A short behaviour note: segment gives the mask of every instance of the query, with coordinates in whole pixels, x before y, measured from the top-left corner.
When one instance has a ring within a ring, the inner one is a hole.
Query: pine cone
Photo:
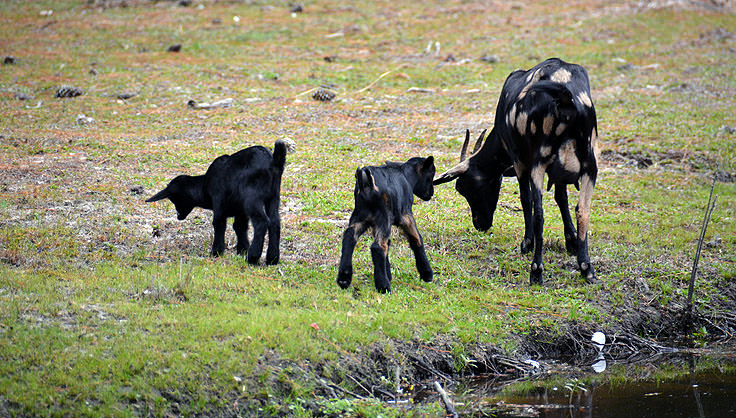
[[[312,98],[315,100],[320,101],[329,101],[335,98],[337,94],[327,89],[321,88],[316,89],[312,94]]]
[[[83,94],[83,90],[73,86],[66,85],[59,87],[55,94],[55,97],[60,98],[66,98],[79,96]]]

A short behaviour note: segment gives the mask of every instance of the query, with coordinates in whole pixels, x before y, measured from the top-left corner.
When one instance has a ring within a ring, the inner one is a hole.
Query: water
[[[675,418],[736,417],[736,360],[731,353],[716,355],[679,355],[641,361],[634,364],[609,362],[608,368],[597,373],[589,366],[591,373],[581,374],[586,368],[568,369],[559,373],[553,372],[547,379],[508,385],[502,391],[498,382],[469,381],[465,389],[471,394],[459,400],[459,409],[464,416],[473,416],[493,413],[501,417],[581,418],[586,417],[606,418],[611,417],[670,417]],[[456,389],[463,390],[462,385]]]

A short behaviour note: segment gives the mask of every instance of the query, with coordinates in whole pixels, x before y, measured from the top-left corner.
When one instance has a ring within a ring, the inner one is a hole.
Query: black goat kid
[[[589,281],[595,281],[595,273],[588,255],[588,233],[591,199],[597,176],[597,143],[598,139],[596,115],[590,95],[588,75],[583,67],[554,58],[545,61],[526,71],[518,70],[510,74],[504,83],[496,110],[494,127],[481,147],[483,136],[478,140],[473,154],[465,159],[469,134],[461,153],[461,163],[436,178],[434,185],[457,179],[456,188],[470,204],[475,229],[486,230],[491,226],[499,195],[503,175],[515,172],[519,182],[521,202],[525,220],[525,234],[521,246],[522,254],[534,249],[530,275],[530,283],[541,283],[543,274],[542,254],[543,230],[542,192],[545,172],[549,179],[547,190],[555,185],[555,199],[562,215],[567,251],[576,255],[582,276]],[[578,204],[576,208],[577,232],[573,225],[569,211],[567,189],[567,184],[574,184],[580,191]]]
[[[368,228],[372,228],[374,241],[370,248],[374,269],[374,278],[376,289],[382,293],[390,291],[391,275],[389,257],[390,236],[392,225],[399,226],[403,231],[415,256],[417,269],[425,282],[431,282],[433,274],[425,252],[422,238],[416,226],[412,211],[414,195],[426,201],[430,200],[434,192],[432,183],[435,172],[434,159],[430,155],[427,159],[415,157],[402,164],[389,162],[379,167],[363,167],[356,171],[356,183],[354,191],[355,206],[342,239],[342,251],[337,282],[342,289],[347,288],[352,282],[353,269],[352,262],[353,252],[358,239]]]
[[[236,249],[239,255],[247,252],[247,261],[252,264],[257,264],[262,252],[266,230],[270,236],[266,256],[266,264],[277,264],[279,260],[280,222],[279,212],[281,179],[285,164],[286,148],[284,143],[276,141],[273,154],[267,148],[260,146],[249,147],[231,155],[223,155],[214,160],[204,175],[197,176],[181,175],[173,179],[166,188],[146,201],[153,202],[167,198],[175,205],[179,220],[184,220],[195,207],[213,210],[214,237],[211,254],[215,256],[221,255],[225,249],[224,236],[228,217],[235,217],[233,225],[238,240]],[[253,225],[253,241],[249,244],[248,235],[248,226],[249,220]]]

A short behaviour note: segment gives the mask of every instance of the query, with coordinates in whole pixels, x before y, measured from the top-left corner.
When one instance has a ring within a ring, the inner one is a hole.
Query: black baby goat
[[[252,264],[257,264],[262,252],[266,230],[270,236],[266,256],[266,264],[277,264],[279,260],[280,222],[279,212],[281,179],[285,164],[286,146],[283,142],[277,141],[274,146],[273,155],[267,148],[260,146],[252,146],[231,155],[223,155],[214,160],[204,175],[197,176],[181,175],[173,179],[165,188],[146,201],[153,202],[167,198],[175,205],[179,220],[184,220],[195,207],[213,210],[214,238],[210,254],[220,256],[225,250],[224,236],[228,217],[235,217],[233,225],[238,240],[236,249],[239,255],[247,252],[247,261]],[[248,235],[248,225],[249,219],[253,226],[253,241],[249,244]]]
[[[376,289],[382,293],[390,291],[391,272],[388,254],[392,224],[398,226],[404,231],[415,256],[417,269],[425,282],[431,282],[433,274],[425,252],[422,238],[416,226],[412,211],[414,195],[426,201],[430,200],[433,194],[433,180],[435,169],[433,156],[426,158],[413,157],[405,163],[387,162],[384,166],[359,168],[356,172],[356,183],[354,191],[355,207],[342,240],[342,251],[337,281],[338,285],[344,289],[351,284],[353,272],[352,257],[357,240],[368,228],[372,229],[374,241],[370,248],[374,269],[374,278]]]

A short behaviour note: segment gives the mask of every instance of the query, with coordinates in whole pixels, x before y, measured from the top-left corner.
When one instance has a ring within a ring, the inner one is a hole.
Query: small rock
[[[728,134],[732,134],[736,133],[736,128],[731,126],[723,125],[719,130],[719,132],[722,132]]]
[[[634,69],[635,67],[635,66],[629,63],[625,63],[625,64],[617,66],[617,70],[622,71],[630,71]]]
[[[88,73],[91,75],[95,76],[98,75],[98,71],[96,69],[92,68],[93,69],[90,69]]]
[[[16,58],[12,56],[5,56],[3,59],[3,64],[6,65],[11,65],[16,64]]]
[[[138,95],[138,93],[136,92],[124,92],[117,95],[117,98],[121,100],[127,100]]]
[[[55,93],[55,97],[60,98],[68,98],[75,97],[79,96],[83,94],[83,90],[73,86],[65,85],[59,87]]]
[[[224,108],[231,107],[233,104],[233,98],[227,98],[214,102],[210,103],[206,102],[197,102],[194,100],[190,100],[186,103],[188,107],[194,109],[206,109],[219,108],[217,107]]]
[[[457,60],[452,54],[448,54],[446,58],[445,57],[444,62],[456,62]]]
[[[489,63],[497,63],[499,62],[499,58],[497,55],[493,55],[485,54],[479,58],[480,60],[481,61]]]
[[[186,7],[190,6],[192,2],[190,1],[192,0],[179,0],[178,3],[179,6]]]
[[[410,87],[408,90],[407,88],[407,92],[422,93],[432,93],[436,92],[432,89],[415,87]]]
[[[291,4],[290,7],[290,12],[293,13],[300,13],[304,11],[304,7],[302,4],[296,3],[298,4]]]
[[[180,44],[176,44],[172,45],[167,48],[167,52],[180,52],[182,47],[182,45]]]
[[[78,114],[76,118],[76,120],[77,124],[82,125],[93,124],[96,120],[83,114]]]
[[[218,18],[216,18],[212,20],[211,23],[216,25],[221,24],[222,24],[222,19]]]
[[[16,92],[15,95],[14,95],[17,100],[30,100],[34,97],[25,93],[20,92]]]
[[[139,186],[134,186],[129,189],[130,193],[133,195],[139,195],[143,194],[145,190],[143,186],[137,185]]]
[[[161,229],[158,225],[154,225],[152,231],[152,236],[155,237],[160,237],[161,235]]]
[[[337,57],[333,55],[329,56],[326,56],[323,58],[325,62],[331,63],[336,61]]]

